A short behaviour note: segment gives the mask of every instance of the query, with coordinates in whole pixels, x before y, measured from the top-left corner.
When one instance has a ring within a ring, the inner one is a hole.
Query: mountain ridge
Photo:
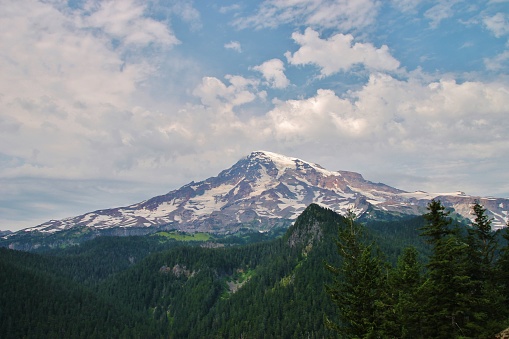
[[[266,231],[274,227],[287,226],[310,204],[315,203],[341,214],[350,208],[360,217],[371,208],[383,211],[401,214],[416,215],[424,213],[428,202],[432,199],[440,199],[445,206],[452,208],[464,218],[470,218],[471,205],[478,199],[488,211],[488,215],[493,218],[493,226],[499,228],[505,226],[509,209],[509,199],[474,197],[461,192],[449,193],[428,193],[421,191],[409,192],[380,183],[375,183],[365,179],[360,173],[348,171],[330,171],[317,164],[267,151],[254,151],[217,175],[199,182],[192,182],[169,192],[129,206],[99,210],[60,220],[51,220],[42,224],[4,236],[4,238],[13,237],[17,234],[34,232],[50,234],[80,226],[98,230],[105,230],[119,228],[128,234],[130,229],[163,229],[190,232],[203,232],[227,234],[246,228],[259,231]]]

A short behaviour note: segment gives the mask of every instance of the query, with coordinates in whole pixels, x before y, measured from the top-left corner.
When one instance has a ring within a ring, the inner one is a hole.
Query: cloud
[[[424,13],[424,17],[430,20],[430,28],[437,28],[442,20],[444,20],[454,15],[453,6],[462,0],[444,0],[439,2],[434,6],[429,9]]]
[[[402,12],[406,13],[409,12],[414,12],[418,6],[419,5],[424,1],[422,0],[391,0],[391,4],[396,8]]]
[[[272,59],[265,62],[260,65],[253,67],[254,70],[261,72],[263,76],[270,86],[276,88],[286,88],[290,83],[285,74],[284,73],[285,69],[284,65],[282,61],[278,59]]]
[[[204,77],[201,83],[194,89],[193,94],[197,97],[199,97],[203,105],[214,108],[216,110],[226,112],[231,110],[235,107],[251,102],[257,98],[257,90],[258,80],[248,79],[241,76],[237,76],[227,75],[225,78],[230,82],[229,86],[225,85],[222,81],[214,77]]]
[[[87,8],[88,15],[82,16],[83,22],[83,28],[97,28],[110,37],[121,41],[123,46],[136,45],[144,46],[151,43],[155,43],[165,45],[174,45],[179,43],[178,39],[168,30],[167,26],[162,23],[146,17],[143,15],[146,8],[144,3],[133,0],[109,0],[105,1],[99,1],[89,2]],[[188,11],[183,10],[182,13],[187,15]]]
[[[223,46],[227,49],[231,49],[239,53],[243,52],[242,51],[241,44],[237,41],[232,41],[228,43]]]
[[[396,70],[399,66],[399,61],[392,57],[387,46],[384,45],[378,49],[369,43],[353,43],[354,37],[351,35],[337,34],[327,39],[320,39],[319,33],[308,27],[303,34],[297,33],[292,34],[292,39],[302,47],[292,55],[289,51],[285,54],[290,64],[297,65],[304,65],[311,64],[319,67],[322,76],[327,76],[342,71],[344,72],[349,70],[355,65],[361,64],[368,69],[392,71]]]
[[[509,33],[509,17],[507,14],[499,12],[492,16],[487,16],[483,17],[483,22],[487,29],[491,31],[497,38],[499,38]]]
[[[485,66],[487,70],[492,71],[498,71],[507,69],[509,65],[509,50],[501,53],[492,58],[485,58],[484,61]]]
[[[162,121],[148,123],[151,119],[160,120],[159,114],[140,115],[135,103],[140,97],[140,89],[148,78],[152,76],[157,68],[156,60],[147,55],[133,53],[133,49],[168,48],[177,41],[167,26],[144,16],[144,6],[134,1],[119,2],[107,1],[99,3],[87,2],[88,8],[72,10],[60,8],[50,2],[44,2],[23,0],[4,4],[0,17],[0,27],[9,27],[9,30],[0,30],[0,43],[3,47],[0,62],[2,77],[0,81],[0,130],[10,131],[0,134],[0,157],[20,160],[13,162],[0,162],[0,177],[7,178],[24,177],[87,179],[106,176],[111,178],[133,167],[150,162],[136,147],[147,141],[148,131],[137,129],[144,127],[157,130]]]
[[[509,143],[505,132],[509,126],[505,118],[509,104],[509,84],[502,82],[485,82],[473,81],[460,83],[446,78],[430,81],[415,75],[404,81],[382,73],[373,73],[363,87],[340,96],[327,89],[318,89],[316,94],[307,98],[286,100],[273,100],[274,107],[265,114],[252,116],[247,119],[240,119],[233,111],[237,95],[251,86],[241,84],[249,80],[240,78],[237,85],[227,85],[217,79],[212,78],[206,79],[196,92],[207,105],[189,107],[186,116],[198,115],[204,122],[202,127],[198,128],[192,122],[182,124],[194,135],[201,131],[206,142],[205,150],[219,149],[228,144],[235,145],[235,151],[244,154],[252,150],[254,144],[284,153],[298,152],[317,158],[316,147],[328,149],[325,153],[341,155],[341,159],[336,161],[338,168],[348,169],[340,163],[352,163],[359,167],[369,169],[372,164],[394,171],[394,162],[405,163],[410,174],[419,176],[442,175],[449,179],[453,177],[455,169],[466,166],[479,167],[496,162],[509,152]],[[206,124],[213,124],[215,128],[207,128]],[[216,133],[221,133],[222,137],[217,140]]]
[[[241,6],[238,4],[232,4],[234,5],[227,6],[223,6],[219,8],[219,12],[223,14],[233,11],[237,11],[241,9]]]
[[[171,6],[171,11],[184,21],[191,24],[192,29],[198,29],[202,27],[199,11],[194,8],[191,0],[181,0],[183,1],[174,2]]]
[[[279,144],[295,146],[308,143],[314,140],[322,140],[335,137],[336,136],[340,139],[355,139],[363,134],[367,126],[367,122],[364,116],[355,114],[351,104],[348,100],[338,98],[333,91],[320,89],[315,96],[307,99],[297,100],[290,100],[283,102],[276,102],[276,107],[267,114],[267,122],[270,127],[273,136]]]
[[[235,26],[241,28],[254,27],[259,29],[264,28],[274,28],[286,24],[304,25],[314,27],[338,29],[344,31],[348,31],[363,28],[373,24],[381,4],[378,0],[300,0],[296,1],[286,0],[265,0],[259,7],[258,12],[252,16],[238,18],[233,22]]]
[[[241,114],[246,106],[264,98],[266,93],[259,89],[260,81],[242,76],[204,77],[192,92],[201,103],[179,106],[163,106],[158,110],[144,107],[136,102],[138,92],[146,78],[155,72],[150,59],[125,60],[121,51],[112,47],[110,35],[83,28],[84,20],[81,12],[62,12],[44,3],[31,3],[20,1],[6,7],[0,16],[2,27],[13,27],[12,33],[0,32],[3,55],[1,59],[0,104],[1,112],[0,155],[8,161],[0,161],[0,176],[4,178],[29,177],[78,179],[112,178],[131,180],[141,177],[159,178],[161,168],[188,168],[165,178],[170,182],[182,182],[191,175],[190,167],[197,178],[210,170],[210,162],[221,157],[219,153],[228,150],[231,161],[255,147],[280,147],[277,151],[284,152],[318,142],[335,147],[358,147],[367,150],[374,146],[385,153],[430,154],[428,148],[422,146],[432,139],[458,153],[465,153],[465,143],[490,154],[501,148],[497,143],[504,140],[507,87],[504,83],[457,83],[444,80],[436,82],[402,81],[375,71],[391,71],[400,66],[385,47],[377,48],[368,43],[354,43],[351,35],[336,34],[328,39],[320,39],[316,31],[308,28],[304,34],[294,33],[293,37],[300,46],[298,51],[287,56],[292,65],[316,64],[324,77],[350,68],[359,63],[374,73],[362,89],[340,96],[325,88],[308,98],[273,102],[274,108],[252,115]],[[288,85],[282,60],[273,59],[253,68],[261,73],[271,86],[282,88]],[[490,148],[489,142],[477,140],[482,136],[491,136],[497,148]],[[115,35],[134,44],[128,33]],[[134,2],[130,17],[141,11]],[[129,33],[129,20],[120,20]],[[154,36],[149,36],[148,45],[155,43]],[[458,140],[449,144],[446,135]]]
[[[483,191],[478,184],[488,167],[501,181],[504,175],[497,167],[509,151],[509,141],[505,132],[509,126],[506,116],[509,103],[509,84],[499,82],[485,83],[476,81],[460,83],[453,80],[441,79],[430,82],[417,78],[411,78],[405,81],[396,79],[386,74],[374,73],[366,84],[359,91],[353,91],[342,97],[329,90],[320,90],[312,97],[298,100],[276,101],[275,106],[259,123],[257,130],[263,131],[265,136],[284,153],[298,152],[299,156],[312,158],[328,168],[351,169],[359,168],[368,176],[373,172],[392,173],[392,177],[401,176],[393,181],[393,185],[404,183],[403,189],[422,189],[416,181],[410,184],[402,179],[409,175],[430,179],[437,191],[443,190],[440,185],[461,187],[465,190]],[[326,149],[323,154],[335,154],[339,159],[325,158],[322,164],[317,149]],[[507,187],[499,187],[502,193]],[[459,172],[466,176],[460,178]]]

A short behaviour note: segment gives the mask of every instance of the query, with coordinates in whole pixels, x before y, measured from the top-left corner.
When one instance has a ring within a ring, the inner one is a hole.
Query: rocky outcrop
[[[187,278],[191,277],[195,274],[194,270],[193,272],[187,269],[188,268],[184,265],[176,264],[173,267],[169,267],[165,265],[162,266],[159,270],[160,273],[168,274],[172,274],[178,278],[183,277]]]

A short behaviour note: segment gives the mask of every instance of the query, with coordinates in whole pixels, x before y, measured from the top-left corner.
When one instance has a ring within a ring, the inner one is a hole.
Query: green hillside
[[[133,237],[100,237],[75,246],[38,253],[32,253],[0,249],[0,338],[84,337],[237,338],[325,338],[339,336],[338,328],[347,337],[364,337],[364,333],[354,335],[344,305],[355,304],[355,298],[363,298],[361,305],[371,305],[378,318],[370,321],[376,337],[395,337],[410,338],[413,332],[399,324],[411,324],[415,319],[403,318],[407,297],[433,283],[433,268],[426,264],[435,257],[434,247],[427,238],[420,235],[428,220],[422,217],[392,219],[388,221],[367,221],[365,225],[353,224],[359,231],[359,238],[344,238],[350,220],[317,205],[310,205],[283,236],[257,234],[251,237],[223,238],[168,234]],[[365,283],[375,292],[370,296],[362,290],[342,304],[338,304],[333,292],[339,290],[350,294],[345,283],[364,265],[370,268],[364,276],[355,276],[353,285]],[[341,245],[352,239],[365,258],[346,273],[343,268],[348,259],[341,251]],[[402,285],[400,276],[412,257],[419,270],[413,272],[419,276],[414,285]],[[486,333],[474,327],[478,322],[472,314],[463,332],[450,332],[459,337],[464,333]],[[495,333],[506,326],[507,313],[490,322],[488,331]],[[501,283],[491,289],[499,294],[498,305],[505,305],[508,294]],[[497,249],[498,267],[505,267],[507,253]],[[422,307],[419,324],[426,324],[427,310]],[[458,239],[469,239],[463,226]],[[327,327],[325,318],[339,328]],[[350,314],[363,318],[360,312]]]

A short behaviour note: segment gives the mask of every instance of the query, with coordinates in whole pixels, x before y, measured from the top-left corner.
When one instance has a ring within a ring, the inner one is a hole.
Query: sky
[[[111,0],[0,0],[0,230],[16,230],[100,209],[130,205],[216,175],[250,153],[261,149],[317,163],[329,170],[347,170],[361,173],[367,181],[380,182],[408,191],[445,192],[462,191],[469,195],[509,198],[509,0],[267,0],[263,1]]]

